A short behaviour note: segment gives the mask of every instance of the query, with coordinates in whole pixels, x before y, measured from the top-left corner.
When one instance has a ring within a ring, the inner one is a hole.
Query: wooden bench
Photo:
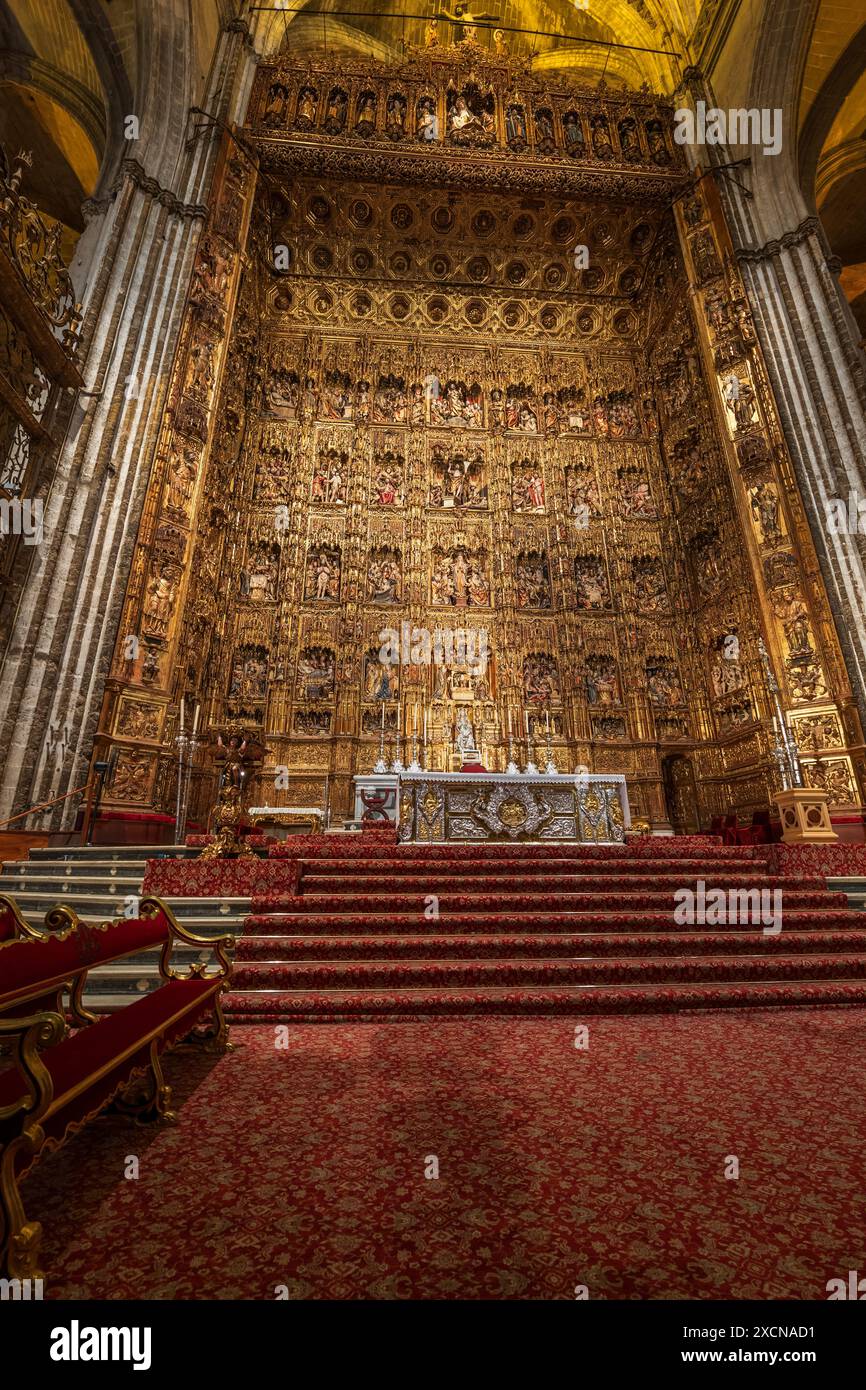
[[[13,900],[0,896],[0,1040],[9,1049],[4,1070],[0,1071],[0,1271],[12,1278],[39,1278],[40,1223],[26,1220],[19,1189],[20,1181],[41,1155],[60,1147],[68,1137],[113,1102],[118,1109],[141,1120],[174,1118],[170,1109],[171,1094],[161,1069],[160,1054],[205,1022],[197,1037],[222,1051],[227,1045],[227,1030],[220,997],[228,987],[232,937],[205,938],[188,932],[158,898],[142,898],[138,917],[96,925],[81,922],[73,911],[60,905],[45,915],[46,931],[38,931],[23,920]],[[89,970],[150,948],[160,947],[160,986],[112,1014],[97,1016],[83,1009],[82,996]],[[207,972],[213,962],[196,962],[182,975],[170,964],[175,941],[214,951],[217,969]],[[67,994],[69,1022],[62,1005]]]

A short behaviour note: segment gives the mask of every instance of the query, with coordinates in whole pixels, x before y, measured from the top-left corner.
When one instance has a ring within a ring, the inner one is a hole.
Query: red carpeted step
[[[375,991],[317,991],[243,993],[235,990],[223,997],[226,1014],[232,1022],[320,1021],[346,1019],[416,1018],[420,1016],[542,1015],[557,1014],[578,1018],[592,1015],[626,1013],[661,1013],[698,1009],[816,1005],[866,1005],[866,984],[841,981],[817,981],[813,982],[682,985],[667,987],[608,987],[573,989],[408,990],[402,993]]]
[[[303,873],[300,886],[302,894],[343,892],[364,895],[369,892],[414,892],[418,893],[526,891],[541,893],[557,893],[563,891],[638,891],[642,889],[673,892],[703,881],[707,890],[714,887],[733,888],[761,887],[788,890],[819,891],[825,888],[824,879],[817,877],[774,876],[749,872],[719,873],[708,870],[697,877],[680,874],[641,873],[624,876],[618,874],[502,876],[476,874],[459,876],[441,875],[432,868],[424,874],[403,875],[395,871],[385,874],[340,877]],[[268,901],[278,901],[279,895],[273,894]]]
[[[400,932],[412,934],[427,927],[431,934],[441,934],[445,922],[463,932],[492,934],[535,931],[598,932],[668,931],[679,930],[686,932],[705,930],[706,924],[680,925],[674,922],[672,911],[630,910],[624,911],[563,911],[553,906],[531,911],[449,913],[441,912],[437,920],[427,921],[421,912],[381,914],[339,912],[327,913],[303,912],[282,913],[274,912],[252,914],[244,920],[244,932],[254,935],[319,935],[380,933],[384,936]],[[791,909],[783,912],[783,929],[787,931],[833,929],[856,930],[862,921],[862,914],[850,909],[815,909]],[[753,929],[752,923],[727,924],[725,930],[733,932]]]
[[[623,936],[614,934],[510,935],[475,936],[453,935],[388,937],[386,945],[389,960],[434,959],[501,959],[574,957],[671,956],[727,954],[789,954],[795,944],[797,953],[866,953],[866,928],[860,931],[801,932],[793,944],[787,932],[771,935],[756,931],[685,934],[678,932]],[[243,937],[237,942],[236,961],[288,962],[305,961],[380,960],[385,946],[381,937],[300,937],[277,936]]]
[[[386,861],[374,857],[369,860],[319,859],[302,861],[304,875],[327,878],[343,876],[358,881],[365,881],[370,877],[406,878],[435,875],[442,878],[480,876],[500,879],[521,875],[533,879],[542,876],[572,875],[581,878],[605,875],[618,877],[636,875],[675,875],[679,878],[722,873],[765,877],[769,869],[766,861],[726,859],[624,859],[572,860],[523,856],[486,862],[482,859],[452,860],[438,858]]]
[[[503,912],[543,905],[546,899],[556,905],[573,909],[653,908],[673,910],[679,900],[675,894],[689,885],[680,880],[675,887],[666,887],[662,881],[656,888],[634,888],[630,879],[628,888],[592,890],[586,882],[574,888],[538,884],[533,892],[531,883],[509,879],[498,892],[491,887],[471,889],[463,882],[442,885],[428,880],[411,888],[401,880],[392,885],[391,892],[367,891],[366,885],[346,885],[345,890],[332,892],[311,891],[305,877],[300,892],[294,898],[282,893],[258,895],[252,899],[254,911],[290,909],[294,912],[390,912],[394,910],[421,910],[432,893],[439,901],[439,909],[446,905],[451,912],[478,909],[502,908]],[[846,908],[848,901],[843,892],[829,892],[825,889],[801,890],[784,887],[782,908]],[[759,889],[771,883],[770,879],[748,880],[742,876],[728,884],[715,880],[705,881],[705,891],[715,888]]]
[[[860,979],[866,982],[866,957],[861,955],[811,956],[681,957],[660,959],[581,959],[565,961],[490,961],[470,959],[457,961],[351,961],[286,964],[236,964],[232,977],[233,990],[379,990],[383,989],[572,987],[584,985],[656,984],[766,981],[790,981]]]

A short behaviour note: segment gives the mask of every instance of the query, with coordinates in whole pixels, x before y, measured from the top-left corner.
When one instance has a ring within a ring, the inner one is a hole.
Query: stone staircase
[[[0,894],[14,899],[24,919],[34,926],[43,926],[46,911],[60,903],[73,909],[84,922],[99,922],[135,914],[148,859],[194,857],[200,852],[183,846],[105,846],[31,849],[27,860],[4,862],[0,874]],[[148,950],[114,965],[96,968],[89,973],[84,1002],[94,1011],[111,1011],[128,1002],[130,996],[147,992],[158,984],[158,952]],[[191,931],[206,937],[240,933],[250,909],[250,898],[224,896],[203,898],[174,896],[163,899],[178,919]],[[174,952],[178,965],[210,955],[179,943]]]

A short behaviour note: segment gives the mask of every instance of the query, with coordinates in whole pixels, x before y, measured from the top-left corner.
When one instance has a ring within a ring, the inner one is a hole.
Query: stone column
[[[72,268],[84,305],[82,365],[85,382],[60,451],[44,517],[45,541],[35,558],[19,609],[0,680],[0,816],[66,792],[85,782],[137,534],[166,400],[167,386],[216,157],[223,138],[220,125],[191,115],[193,57],[188,8],[178,0],[169,0],[154,12],[142,44],[139,87],[132,113],[140,119],[138,137],[121,160],[108,194],[85,209],[89,220]],[[254,51],[246,25],[236,20],[219,34],[203,106],[222,123],[242,117],[254,68]],[[72,824],[79,801],[73,797],[51,817],[55,826]]]

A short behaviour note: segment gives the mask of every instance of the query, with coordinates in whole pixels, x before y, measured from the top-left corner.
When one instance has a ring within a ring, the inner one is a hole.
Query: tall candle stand
[[[513,733],[510,729],[508,737],[509,759],[506,771],[506,775],[519,775],[520,769],[515,761],[514,752],[514,742]]]
[[[385,725],[385,703],[383,699],[382,706],[382,715],[380,735],[380,743],[379,756],[373,768],[373,772],[379,774],[383,774],[388,772],[388,766],[385,760],[384,755]]]
[[[183,845],[185,837],[192,769],[196,750],[200,742],[194,731],[190,738],[185,740],[187,746],[186,750],[187,754],[185,772],[183,776],[183,794],[179,809],[180,820],[177,829],[178,843]],[[180,780],[180,766],[179,768],[179,782]]]
[[[538,769],[534,762],[532,755],[532,743],[531,724],[527,715],[526,730],[527,756],[527,761],[523,772],[528,775],[538,775]]]
[[[791,732],[780,698],[780,689],[771,665],[769,655],[762,638],[758,637],[757,645],[763,663],[768,686],[773,700],[775,711],[775,739],[773,754],[781,775],[783,790],[803,787],[804,783],[798,748]]]
[[[397,774],[405,770],[400,756],[401,750],[401,736],[398,723],[398,729],[395,740],[395,756],[390,767],[391,772]]]
[[[182,813],[185,821],[184,792],[184,776],[186,752],[190,742],[182,728],[174,740],[177,751],[177,777],[175,829],[175,844],[182,844]]]
[[[412,773],[420,772],[424,770],[421,764],[418,760],[417,751],[418,739],[417,726],[413,726],[412,739],[412,756],[410,764],[406,770]]]
[[[551,738],[551,731],[548,723],[547,734],[547,743],[546,748],[547,758],[545,772],[548,775],[558,775],[558,769],[553,758],[553,752]]]

